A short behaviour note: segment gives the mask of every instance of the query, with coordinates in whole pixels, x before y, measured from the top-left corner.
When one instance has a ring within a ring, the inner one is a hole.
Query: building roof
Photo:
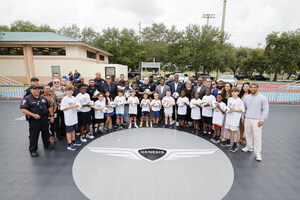
[[[1,32],[0,35],[0,42],[28,42],[32,43],[37,42],[76,42],[83,43],[89,46],[97,49],[108,54],[108,55],[112,55],[110,53],[99,48],[87,43],[80,40],[65,36],[56,33],[50,32]]]

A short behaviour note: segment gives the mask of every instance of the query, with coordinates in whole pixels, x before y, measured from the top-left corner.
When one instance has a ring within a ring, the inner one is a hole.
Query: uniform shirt
[[[159,99],[157,100],[154,99],[152,100],[150,106],[151,104],[152,111],[160,111],[161,109],[161,101]],[[157,107],[152,106],[157,102],[158,102],[159,106]]]
[[[210,96],[205,95],[202,100],[207,100],[207,101],[209,105],[210,106],[204,107],[203,105],[202,111],[202,115],[206,117],[212,117],[213,115],[211,104],[211,102],[216,100],[214,96],[212,95],[208,95]]]
[[[226,118],[226,124],[233,126],[234,126],[238,127],[240,122],[240,117],[241,119],[242,113],[240,112],[234,112],[230,113],[227,113]],[[234,99],[233,97],[229,97],[227,105],[231,107],[232,107],[233,110],[242,110],[242,112],[245,112],[244,104],[242,100],[240,98]]]
[[[149,82],[146,86],[146,84],[141,84],[143,85],[139,88],[139,92],[143,92],[147,89],[149,89],[152,93],[153,89],[153,88],[151,84]]]
[[[149,112],[150,112],[150,108],[149,103],[150,105],[150,101],[148,98],[147,100],[143,99],[142,98],[140,106],[142,107],[142,112],[146,111]]]
[[[82,105],[85,105],[86,104],[90,101],[90,97],[88,93],[83,93],[85,94],[79,93],[76,97],[77,101]],[[88,112],[92,109],[90,107],[86,106],[85,107],[81,106],[83,107],[78,111],[81,112]]]
[[[114,108],[108,107],[107,108],[107,113],[111,113],[114,112]],[[109,98],[105,98],[107,99],[107,104],[105,105],[110,105],[110,101],[111,102],[113,101]]]
[[[167,102],[170,104],[168,105],[175,104],[175,102],[174,98],[170,96],[171,97],[167,97],[167,96],[162,99],[162,104],[165,104]],[[167,113],[173,113],[173,106],[169,106],[171,107],[166,108],[168,107],[164,107],[164,112]]]
[[[25,97],[31,94],[30,87],[28,88],[24,91],[24,97]],[[43,94],[43,89],[40,90],[40,95]]]
[[[117,106],[120,101],[124,102],[125,104],[126,102],[126,100],[124,96],[122,96],[122,97],[116,96],[114,100],[114,101],[116,104],[116,114],[124,114],[124,106],[121,107]]]
[[[95,108],[101,108],[103,109],[106,105],[105,100],[103,97],[102,101],[98,100],[95,102],[94,107]],[[104,112],[103,112],[99,110],[95,110],[95,119],[104,119]]]
[[[137,103],[139,103],[139,99],[136,97],[134,97],[130,96],[127,101],[128,104],[129,102],[129,109],[128,113],[130,114],[134,114],[137,115],[137,105],[133,106],[132,107],[131,102],[133,102],[133,101]]]
[[[95,87],[99,90],[97,91],[102,91],[101,87],[103,87],[103,84],[107,83],[106,82],[104,79],[100,78],[99,80],[95,78],[94,80],[95,84]]]
[[[191,118],[194,120],[200,120],[201,118],[201,112],[200,107],[196,106],[195,108],[191,108]],[[201,100],[199,97],[196,101],[196,99],[192,99],[190,102],[190,106],[192,103],[198,104],[202,101]]]
[[[73,109],[69,109],[62,112],[64,112],[64,119],[66,126],[70,126],[74,125],[78,123],[77,112],[75,108],[71,108]],[[76,98],[72,96],[72,97],[65,96],[62,100],[61,103],[61,107],[60,109],[62,110],[77,103],[77,99]]]
[[[41,116],[48,116],[48,109],[50,106],[50,104],[45,97],[41,96],[38,97],[40,98],[36,98],[31,94],[27,96],[23,98],[23,99],[21,102],[20,109],[25,109],[35,114],[37,114]],[[29,118],[33,118],[34,119],[33,117],[28,116]]]
[[[96,100],[97,102],[98,98],[92,98],[94,95],[94,93],[97,89],[99,91],[96,86],[93,88],[90,86],[88,86],[86,90],[86,94],[87,92],[90,96],[90,99],[95,102]]]
[[[219,110],[220,109],[216,107],[213,112],[213,119],[212,123],[217,125],[222,126],[223,124],[224,114]],[[223,102],[222,102],[220,103],[219,104],[221,109],[224,111],[224,107],[227,105]]]
[[[178,106],[178,114],[181,115],[186,115],[187,113],[187,107],[184,103],[184,106],[180,107],[182,106]],[[179,97],[177,100],[177,104],[182,101],[183,102],[187,104],[189,104],[189,99],[186,97]]]

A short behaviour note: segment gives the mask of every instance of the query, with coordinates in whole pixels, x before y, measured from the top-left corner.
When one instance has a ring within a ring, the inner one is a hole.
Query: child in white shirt
[[[154,93],[154,98],[156,98],[152,100],[150,106],[151,104],[152,111],[152,115],[154,127],[157,128],[158,126],[159,118],[160,118],[161,102],[158,98],[159,97],[158,93]],[[157,106],[154,105],[159,105]]]
[[[146,127],[149,127],[148,121],[148,117],[150,112],[150,100],[148,99],[148,95],[149,94],[145,93],[143,95],[143,100],[142,100],[140,105],[142,109],[142,115],[140,125],[141,128],[144,120],[145,119],[146,121]]]
[[[95,131],[93,132],[97,133],[96,132],[100,134],[104,133],[99,129],[102,129],[102,126],[104,122],[104,114],[103,109],[106,105],[104,97],[104,94],[102,93],[100,93],[98,97],[99,100],[96,101],[94,105],[95,115]]]
[[[202,110],[203,122],[203,128],[204,134],[207,134],[207,125],[208,127],[208,134],[211,134],[212,118],[213,114],[212,109],[211,102],[216,100],[214,96],[212,95],[211,94],[211,90],[210,88],[206,88],[206,92],[205,90],[206,95],[204,96],[202,100],[206,100],[208,102],[203,106]]]
[[[137,128],[138,128],[137,123],[136,125],[137,119],[137,108],[138,110],[137,106],[139,105],[139,101],[138,97],[134,96],[136,95],[136,92],[133,88],[130,92],[130,95],[132,95],[128,98],[126,103],[129,105],[129,109],[128,113],[130,116],[129,120],[129,124],[128,129],[131,129],[132,125],[132,118],[134,121],[134,127]]]
[[[124,112],[125,108],[124,108],[126,101],[125,97],[123,95],[123,90],[118,90],[118,95],[119,96],[115,97],[114,101],[116,105],[116,123],[118,127],[117,129],[120,130],[124,129],[123,120],[124,122]],[[123,103],[123,105],[119,105],[119,103]],[[119,122],[120,120],[121,124],[119,126]]]
[[[165,126],[164,124],[163,128],[167,128],[166,127],[168,123],[168,118],[170,122],[170,124],[169,128],[172,129],[173,119],[172,121],[173,107],[175,105],[175,101],[173,97],[171,97],[171,91],[169,88],[166,92],[166,96],[162,99],[162,105],[164,106],[165,122]],[[167,105],[168,103],[168,107]]]
[[[105,92],[105,101],[107,109],[107,112],[105,114],[106,119],[105,124],[105,131],[107,132],[111,132],[112,130],[113,129],[109,129],[109,128],[111,124],[111,118],[114,114],[114,107],[116,107],[112,105],[111,102],[113,102],[112,97],[111,99],[110,93],[107,89]]]
[[[200,96],[199,92],[195,92],[194,95],[195,98],[190,101],[190,107],[193,103],[195,106],[196,107],[191,108],[191,117],[193,120],[193,126],[194,128],[192,132],[193,133],[197,135],[199,134],[200,130],[201,111],[200,107],[201,107],[200,105],[201,99],[199,98]]]
[[[186,94],[186,89],[182,89],[181,94],[181,98],[180,96],[177,100],[178,109],[177,114],[177,118],[179,122],[179,130],[182,131],[183,131],[183,129],[185,122],[187,111],[187,107],[189,104],[189,99],[185,96]]]
[[[224,108],[226,105],[223,101],[222,103],[223,97],[221,94],[218,94],[217,97],[217,102],[216,106],[213,110],[213,124],[215,133],[215,137],[212,139],[210,140],[214,143],[218,143],[220,142],[221,132],[221,128],[223,124],[224,114],[225,114],[224,109]]]

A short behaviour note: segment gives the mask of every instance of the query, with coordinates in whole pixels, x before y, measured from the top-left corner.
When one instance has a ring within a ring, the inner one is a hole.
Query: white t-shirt
[[[203,105],[202,111],[202,115],[206,117],[212,117],[213,115],[211,104],[211,102],[216,100],[214,96],[212,95],[208,95],[210,96],[205,95],[202,100],[207,100],[207,101],[209,105],[210,106],[204,107]]]
[[[82,94],[83,93],[79,93],[76,97],[77,101],[82,105],[83,105],[87,104],[90,100],[90,97],[88,93]],[[86,106],[87,107],[82,107],[80,111],[79,109],[79,112],[88,112],[92,109],[90,107]]]
[[[114,108],[108,107],[107,108],[107,113],[110,113],[114,112]],[[111,102],[109,98],[107,98],[108,100],[108,104],[105,105],[110,105],[110,101]]]
[[[139,99],[136,97],[134,97],[130,96],[127,101],[128,104],[129,102],[129,108],[128,113],[131,114],[137,115],[137,105],[133,106],[132,107],[131,102],[134,102],[139,103]]]
[[[200,107],[196,106],[196,107],[191,109],[191,118],[194,120],[200,120],[201,118],[201,112]],[[196,99],[192,99],[190,102],[190,104],[195,103],[195,104],[199,104],[201,101],[201,100],[199,97],[196,101]]]
[[[181,115],[186,115],[187,113],[187,107],[184,103],[184,106],[180,107],[182,106],[178,106],[178,114]],[[177,100],[177,104],[182,101],[183,102],[189,104],[189,99],[186,97],[181,98],[183,97],[179,97]]]
[[[102,101],[98,100],[95,102],[94,107],[95,108],[100,109],[98,108],[102,108],[103,109],[106,105],[105,100],[103,97]],[[99,110],[95,110],[95,118],[98,119],[104,119],[104,112],[103,112]]]
[[[167,102],[170,104],[168,105],[175,104],[175,102],[174,98],[170,96],[170,97],[165,96],[162,100],[162,103],[163,105]],[[168,107],[164,107],[164,113],[170,115],[174,114],[173,113],[173,106],[169,106],[171,107],[166,108]]]
[[[117,106],[120,101],[124,102],[125,103],[126,103],[126,99],[123,95],[122,97],[116,96],[114,100],[114,101],[116,104],[116,114],[124,114],[124,106],[121,107]]]
[[[151,104],[152,111],[160,111],[161,109],[161,101],[160,100],[156,100],[154,99],[152,100],[150,106]],[[152,106],[157,102],[158,102],[159,106],[157,107]]]
[[[70,109],[63,111],[64,113],[64,119],[66,126],[70,126],[74,125],[78,123],[77,112],[77,110],[73,108],[74,109]],[[76,98],[72,96],[72,97],[65,96],[62,100],[60,109],[62,110],[77,103],[77,99]]]
[[[213,112],[213,119],[212,123],[217,125],[222,126],[223,124],[224,114],[219,110],[220,109],[216,107]],[[219,104],[221,109],[224,111],[224,107],[227,105],[223,102],[222,102],[220,103]]]
[[[242,112],[238,112],[227,113],[226,120],[226,124],[233,126],[239,127],[240,119],[243,111],[244,113],[245,111],[244,104],[242,100],[240,98],[234,99],[232,98],[234,97],[230,97],[228,100],[227,105],[231,107],[232,107],[233,110],[242,110]]]
[[[150,101],[148,98],[147,100],[143,99],[142,98],[140,106],[142,107],[142,112],[146,111],[150,112],[150,108],[149,103],[150,105]]]

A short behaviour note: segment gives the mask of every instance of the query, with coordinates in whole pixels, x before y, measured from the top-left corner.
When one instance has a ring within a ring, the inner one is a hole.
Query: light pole
[[[207,27],[209,24],[209,19],[211,18],[215,18],[215,14],[204,14],[203,13],[202,18],[207,18]]]

